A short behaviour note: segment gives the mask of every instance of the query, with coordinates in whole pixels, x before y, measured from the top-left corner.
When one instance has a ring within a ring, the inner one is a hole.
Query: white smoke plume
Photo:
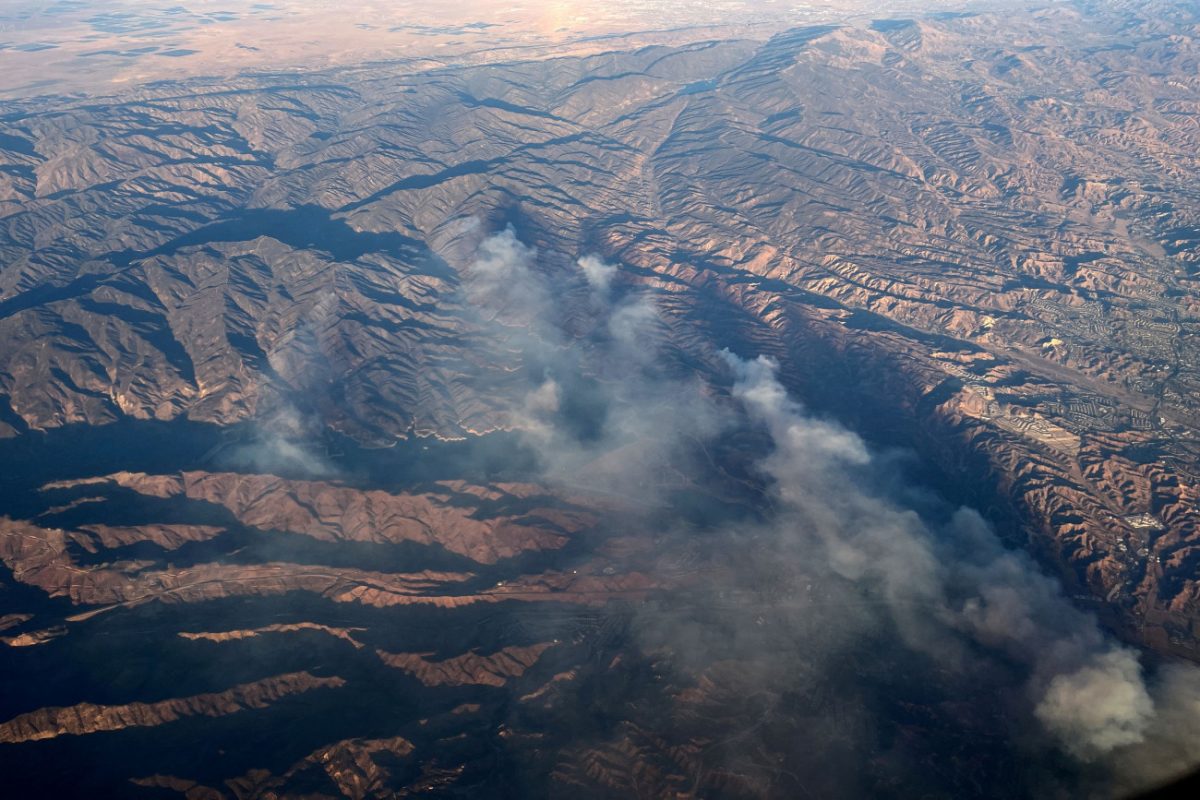
[[[578,264],[592,290],[603,297],[607,297],[611,289],[612,280],[617,271],[617,267],[593,255],[585,255],[578,260]]]
[[[319,439],[320,423],[314,418],[306,416],[285,400],[277,399],[272,410],[255,418],[251,441],[240,443],[218,457],[217,465],[257,473],[288,476],[309,479],[333,478],[339,471],[332,462],[317,450],[313,443]]]
[[[518,319],[530,319],[536,323],[543,317],[528,312],[539,312],[549,308],[550,302],[544,285],[532,268],[537,251],[521,243],[510,225],[499,233],[489,236],[482,241],[470,269],[470,277],[466,284],[468,298],[477,309],[502,317],[514,316]]]
[[[763,357],[748,361],[726,354],[736,377],[732,394],[742,402],[750,418],[767,428],[775,449],[761,464],[782,507],[775,529],[793,547],[802,541],[810,558],[817,554],[836,575],[876,587],[887,600],[887,610],[907,645],[952,659],[962,651],[955,646],[956,634],[964,634],[985,647],[999,649],[1027,665],[1030,676],[1026,691],[1034,716],[1068,753],[1085,761],[1117,759],[1125,775],[1138,774],[1127,788],[1144,788],[1200,763],[1200,669],[1174,666],[1151,685],[1134,651],[1105,635],[1093,617],[1074,608],[1055,581],[1041,573],[1028,556],[1006,549],[977,513],[963,508],[940,530],[934,530],[915,513],[871,491],[870,455],[860,438],[838,426],[811,417],[789,398],[777,377],[777,364]],[[1161,752],[1164,737],[1177,740],[1170,757],[1149,762],[1144,752]]]
[[[1098,779],[1096,796],[1116,796],[1160,782],[1200,763],[1200,670],[1177,666],[1155,673],[1144,670],[1137,652],[1106,635],[1093,616],[1076,608],[1026,554],[1007,549],[979,514],[966,508],[932,517],[896,488],[898,461],[873,453],[856,433],[810,414],[787,395],[774,360],[722,354],[734,378],[730,402],[717,399],[712,388],[668,368],[669,328],[650,293],[634,291],[612,298],[614,267],[590,255],[579,260],[592,296],[573,309],[539,270],[537,254],[508,229],[482,242],[465,291],[482,318],[502,325],[509,344],[522,352],[528,381],[511,410],[511,425],[540,459],[543,480],[615,495],[635,503],[662,504],[670,486],[686,485],[699,467],[694,449],[732,429],[755,428],[765,433],[771,447],[757,463],[766,486],[765,521],[714,534],[715,561],[726,574],[710,588],[721,597],[778,593],[765,599],[776,625],[712,627],[722,604],[682,611],[651,603],[638,614],[645,646],[668,649],[690,664],[713,663],[733,652],[795,654],[758,677],[765,683],[788,681],[788,672],[840,670],[838,653],[867,636],[887,647],[921,654],[968,683],[973,675],[1016,675],[998,688],[1011,710],[1013,736],[1030,740],[1019,747],[1056,748]],[[568,334],[561,320],[573,314],[591,316],[582,333]],[[824,597],[818,609],[804,592],[820,580]],[[849,716],[871,716],[865,704]]]
[[[561,321],[574,311],[554,289],[554,282],[539,272],[536,250],[521,244],[511,226],[483,240],[467,272],[466,295],[483,320],[497,325],[495,336],[520,353],[529,381],[509,411],[509,424],[539,456],[546,479],[647,503],[671,477],[669,464],[690,440],[711,433],[717,420],[710,403],[694,379],[664,373],[659,362],[664,341],[663,323],[652,296],[636,292],[615,302],[609,295],[616,268],[591,255],[578,260],[594,293],[590,302],[580,304],[576,314],[589,318],[578,326],[584,331],[568,334]]]

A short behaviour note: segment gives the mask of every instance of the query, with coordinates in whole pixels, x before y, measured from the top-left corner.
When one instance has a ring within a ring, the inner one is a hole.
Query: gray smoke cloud
[[[577,262],[589,285],[594,291],[602,296],[607,297],[610,291],[612,280],[617,271],[617,267],[593,255],[587,255],[580,258]]]
[[[1190,665],[1172,664],[1162,668],[1150,690],[1153,698],[1154,710],[1152,719],[1139,743],[1116,750],[1114,755],[1113,772],[1114,776],[1113,795],[1128,795],[1159,784],[1200,763],[1200,671]],[[1108,702],[1093,695],[1084,699],[1089,702]],[[1105,687],[1097,686],[1097,694]]]
[[[576,310],[537,269],[537,251],[521,243],[511,227],[484,239],[467,271],[465,294],[482,321],[493,324],[497,339],[509,350],[519,352],[527,379],[507,413],[507,423],[539,457],[546,482],[567,484],[644,503],[653,502],[663,487],[676,481],[670,466],[686,443],[713,434],[720,421],[698,380],[662,369],[667,341],[663,320],[651,294],[635,293],[619,298],[612,297],[612,281],[617,268],[589,255],[578,260],[591,291],[586,302],[576,302],[579,312],[574,333],[567,334],[564,322]]]
[[[312,479],[333,478],[340,471],[317,447],[325,422],[310,403],[332,382],[333,374],[325,357],[321,355],[320,332],[336,321],[339,302],[336,293],[326,292],[300,317],[295,327],[268,355],[272,372],[280,380],[265,382],[260,388],[255,415],[248,425],[248,434],[244,440],[219,454],[215,464],[221,468]]]
[[[546,287],[533,270],[536,251],[520,242],[511,226],[501,232],[487,237],[480,244],[465,285],[467,296],[473,307],[488,315],[518,326],[544,326],[546,315],[532,312],[544,312],[550,308],[550,298]]]
[[[903,461],[873,453],[860,437],[837,423],[815,417],[788,396],[774,360],[721,354],[733,382],[726,396],[672,366],[669,328],[651,293],[617,288],[618,267],[590,255],[576,261],[589,290],[574,307],[566,289],[580,274],[543,275],[536,251],[520,242],[511,228],[482,240],[464,291],[482,319],[498,326],[505,345],[521,353],[526,379],[509,411],[510,426],[537,455],[546,481],[614,495],[636,504],[663,505],[670,489],[686,486],[701,467],[697,454],[730,430],[749,428],[763,432],[768,446],[757,462],[765,520],[717,525],[702,540],[692,530],[666,531],[663,539],[682,551],[706,546],[702,559],[712,568],[703,596],[691,596],[686,607],[655,601],[638,611],[635,627],[645,650],[670,652],[680,663],[699,670],[739,654],[743,680],[774,687],[844,681],[845,655],[865,639],[879,647],[920,654],[962,682],[994,680],[1012,719],[1010,736],[1030,739],[1014,747],[1055,747],[1099,779],[1096,796],[1116,796],[1153,785],[1200,763],[1200,670],[1176,665],[1149,675],[1135,651],[1106,635],[1093,616],[1076,608],[1026,554],[1007,549],[980,515],[967,507],[930,515],[897,472]],[[867,701],[849,692],[837,714],[850,739],[875,725]],[[730,608],[749,611],[751,623],[722,621]]]
[[[319,439],[320,423],[314,416],[304,414],[284,398],[276,398],[270,411],[261,414],[255,419],[249,440],[237,444],[219,455],[216,461],[218,467],[250,472],[313,479],[324,479],[338,476],[339,470],[326,456],[318,451],[313,443]]]
[[[1007,549],[975,511],[960,508],[941,529],[934,529],[917,514],[872,491],[872,457],[859,437],[838,426],[809,416],[787,394],[777,377],[778,365],[763,357],[748,361],[726,354],[735,376],[733,395],[742,402],[750,418],[766,427],[775,448],[761,465],[782,508],[773,528],[786,548],[802,543],[810,563],[814,556],[837,575],[852,582],[874,586],[887,601],[884,608],[906,645],[970,668],[957,636],[963,634],[987,648],[1000,650],[1028,667],[1027,699],[1034,716],[1068,753],[1084,761],[1115,760],[1121,790],[1143,789],[1200,763],[1196,732],[1200,722],[1200,669],[1175,665],[1152,683],[1144,672],[1135,651],[1110,639],[1092,616],[1073,607],[1056,582],[1042,573],[1027,555]]]

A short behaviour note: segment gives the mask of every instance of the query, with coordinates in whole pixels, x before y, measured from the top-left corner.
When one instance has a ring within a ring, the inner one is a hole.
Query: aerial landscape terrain
[[[1154,0],[814,2],[599,0],[338,5],[315,0],[155,3],[19,2],[0,7],[0,680],[0,783],[5,797],[102,798],[1134,798],[1200,769],[1200,5]]]

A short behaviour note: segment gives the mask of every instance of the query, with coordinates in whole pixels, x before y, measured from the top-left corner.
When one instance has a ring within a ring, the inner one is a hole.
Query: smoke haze
[[[660,540],[703,564],[704,588],[673,600],[655,600],[636,610],[634,628],[643,651],[667,654],[683,676],[709,675],[722,661],[739,660],[740,680],[786,695],[825,685],[841,698],[822,701],[805,712],[827,722],[833,706],[848,743],[839,753],[849,760],[868,757],[890,720],[882,719],[872,692],[926,692],[914,676],[863,673],[866,690],[846,682],[856,669],[851,653],[869,642],[881,664],[915,659],[934,668],[930,682],[979,690],[1002,745],[1012,751],[1067,756],[1100,797],[1145,788],[1200,760],[1196,732],[1200,726],[1200,678],[1192,667],[1173,666],[1148,674],[1135,651],[1115,641],[1026,555],[1006,548],[978,512],[933,500],[895,473],[902,460],[878,457],[854,432],[810,414],[787,394],[773,360],[721,352],[731,382],[726,395],[672,370],[663,354],[669,345],[660,311],[650,293],[618,289],[619,268],[591,255],[577,261],[590,290],[592,324],[585,335],[573,338],[555,323],[571,312],[536,269],[536,252],[520,243],[511,228],[483,241],[466,291],[483,319],[503,321],[510,341],[523,352],[528,381],[512,411],[512,426],[537,454],[545,480],[643,503],[670,504],[670,489],[688,485],[702,469],[698,452],[734,430],[756,431],[768,443],[756,461],[760,505],[768,510],[764,520],[714,521],[705,531],[678,525]],[[825,789],[840,794],[862,791],[852,763],[841,770],[828,763]],[[746,760],[761,720],[730,737],[721,758]]]

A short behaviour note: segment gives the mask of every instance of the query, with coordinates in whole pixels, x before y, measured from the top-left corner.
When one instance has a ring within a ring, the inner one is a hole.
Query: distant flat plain
[[[182,3],[149,3],[142,0],[34,2],[15,0],[0,4],[0,97],[25,97],[52,94],[109,95],[143,83],[203,76],[229,76],[248,72],[320,68],[378,61],[411,61],[415,71],[453,64],[526,60],[544,55],[583,54],[620,48],[728,37],[762,38],[784,26],[880,14],[879,4],[855,0],[792,2],[785,0],[714,0],[702,3],[673,0],[533,0],[523,3],[482,0],[455,2],[400,0],[347,4],[330,0],[188,0]],[[919,4],[905,0],[888,4],[887,12],[900,12]]]

